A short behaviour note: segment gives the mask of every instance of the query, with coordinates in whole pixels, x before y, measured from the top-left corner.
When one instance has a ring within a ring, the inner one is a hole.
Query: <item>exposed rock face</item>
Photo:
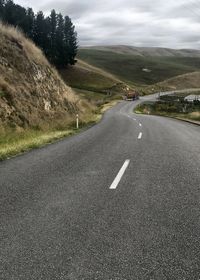
[[[4,26],[0,24],[0,125],[25,126],[35,126],[55,120],[70,118],[80,110],[79,106],[80,102],[73,92],[60,78],[55,69],[52,68],[42,53],[33,43],[28,40],[18,31],[12,28]]]

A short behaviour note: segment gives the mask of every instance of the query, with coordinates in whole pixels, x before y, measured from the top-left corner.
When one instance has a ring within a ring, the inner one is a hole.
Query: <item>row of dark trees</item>
[[[76,63],[76,58],[78,46],[77,43],[77,34],[75,31],[75,27],[71,20],[68,16],[63,17],[61,13],[57,14],[54,9],[52,10],[50,16],[45,16],[42,11],[35,14],[31,8],[26,9],[16,4],[11,0],[0,0],[0,19],[4,22],[18,27],[43,50],[45,54],[51,63],[58,67],[64,67],[68,65],[68,64],[73,65]]]

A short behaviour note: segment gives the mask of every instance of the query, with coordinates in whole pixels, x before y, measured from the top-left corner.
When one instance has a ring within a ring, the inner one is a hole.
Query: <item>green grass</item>
[[[79,133],[83,129],[85,129],[90,126],[96,123],[100,120],[103,113],[117,102],[116,97],[106,97],[105,94],[94,92],[76,89],[76,92],[82,97],[90,101],[91,104],[89,108],[86,108],[86,111],[81,114],[79,122],[79,129],[76,129],[76,120],[70,122],[60,121],[59,125],[54,125],[54,127],[46,127],[34,129],[19,129],[8,127],[10,128],[0,128],[0,160],[2,160],[35,148],[38,148],[47,144],[52,143],[59,139]]]
[[[75,133],[75,130],[57,131],[52,131],[46,132],[33,130],[29,129],[22,132],[10,131],[2,135],[1,134],[0,145],[0,160],[2,160],[20,153],[27,151],[31,149],[40,147],[46,144],[51,143],[59,139]]]
[[[66,70],[61,70],[60,72],[63,79],[67,84],[73,88],[84,89],[84,90],[95,91],[103,91],[108,88],[112,87],[114,85],[114,81],[111,80],[105,77],[104,76],[94,72],[87,72],[79,71],[79,69],[75,68],[74,69]]]
[[[91,104],[98,107],[114,99],[121,99],[126,85],[116,78],[111,74],[106,72],[99,68],[90,65],[82,61],[78,61],[78,62],[75,66],[64,69],[60,69],[60,73],[64,81],[73,88],[74,91],[82,98],[86,99]]]
[[[99,112],[93,110],[89,107],[89,111],[84,113],[80,115],[79,128],[80,129],[76,129],[76,120],[74,115],[74,120],[62,120],[58,123],[52,122],[50,126],[44,126],[40,128],[27,128],[27,129],[12,127],[11,126],[7,127],[0,128],[0,160],[2,160],[20,153],[22,153],[31,149],[37,148],[53,142],[64,137],[72,135],[78,133],[81,129],[85,128],[92,123],[96,122],[98,115],[99,117]]]
[[[78,55],[81,60],[85,61],[90,64],[100,68],[114,75],[124,82],[128,83],[131,85],[149,85],[154,84],[179,75],[200,70],[200,58],[170,57],[145,57],[135,56],[128,54],[122,54],[116,53],[109,51],[104,51],[92,49],[80,49]],[[142,71],[143,68],[147,68],[153,71],[148,73]]]
[[[87,118],[80,120],[79,125],[79,129],[76,129],[75,121],[71,128],[60,130],[53,130],[45,131],[32,129],[28,129],[20,131],[17,131],[13,129],[8,129],[5,131],[0,133],[1,134],[0,141],[0,161],[18,154],[23,153],[32,149],[38,148],[54,142],[65,137],[73,135],[79,133],[83,129],[85,129],[91,125],[96,123],[101,117],[101,112],[99,109],[97,112],[87,116]]]
[[[61,69],[59,70],[60,74],[65,82],[70,86],[77,89],[91,91],[96,92],[100,92],[106,94],[108,90],[113,88],[114,87],[119,84],[122,84],[122,82],[110,74],[98,68],[93,67],[90,65],[81,61],[78,61],[78,62],[75,66],[66,68],[67,69]]]
[[[165,96],[162,101],[150,102],[145,102],[141,104],[138,105],[134,110],[135,113],[140,114],[147,114],[163,116],[170,117],[187,120],[193,121],[200,122],[200,103],[197,102],[192,104],[190,103],[184,102],[184,96],[176,95],[178,96]],[[176,101],[178,97],[179,101]]]
[[[98,107],[110,102],[114,100],[122,100],[122,96],[119,92],[119,94],[115,94],[111,96],[109,96],[104,93],[96,91],[92,91],[81,89],[74,88],[74,91],[82,98],[86,99],[91,104]]]

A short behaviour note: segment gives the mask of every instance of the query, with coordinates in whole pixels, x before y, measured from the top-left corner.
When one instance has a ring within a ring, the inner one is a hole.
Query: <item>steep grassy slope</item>
[[[78,60],[78,62],[75,66],[60,70],[60,73],[64,81],[73,88],[97,92],[98,93],[102,93],[106,94],[111,91],[112,91],[113,94],[118,91],[124,86],[122,81],[117,78],[113,75],[97,67],[91,65],[81,60]]]
[[[149,85],[157,83],[176,76],[200,70],[200,58],[196,57],[172,57],[168,56],[164,57],[160,56],[143,56],[128,54],[105,50],[97,50],[93,48],[83,48],[79,50],[79,58],[92,65],[100,68],[114,75],[121,80],[132,85]],[[144,71],[144,69],[148,69],[148,71]]]
[[[66,83],[72,87],[74,91],[78,94],[78,96],[86,100],[91,104],[96,107],[98,107],[115,99],[121,99],[123,94],[127,90],[127,85],[113,75],[97,67],[91,65],[79,59],[78,62],[75,66],[64,69],[59,70],[61,76]]]
[[[58,123],[62,120],[69,121],[75,114],[83,109],[78,99],[73,92],[61,79],[55,70],[50,65],[42,53],[33,43],[28,40],[19,32],[13,28],[4,26],[0,23],[0,126],[25,127],[36,127],[48,124],[53,124]]]
[[[67,69],[63,69],[59,71],[64,81],[72,87],[75,88],[83,89],[88,90],[101,91],[111,87],[116,84],[120,82],[119,80],[110,74],[96,67],[92,67],[92,66],[80,60],[79,60],[77,64],[71,68],[70,65]]]

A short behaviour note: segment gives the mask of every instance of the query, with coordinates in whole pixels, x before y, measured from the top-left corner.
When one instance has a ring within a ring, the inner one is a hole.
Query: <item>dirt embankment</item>
[[[84,108],[83,105],[70,87],[66,86],[56,71],[48,62],[41,51],[29,40],[25,38],[21,32],[11,27],[0,24],[0,127],[10,126],[13,127],[36,127],[56,122],[59,123],[60,120],[70,121],[77,112],[81,112]]]

